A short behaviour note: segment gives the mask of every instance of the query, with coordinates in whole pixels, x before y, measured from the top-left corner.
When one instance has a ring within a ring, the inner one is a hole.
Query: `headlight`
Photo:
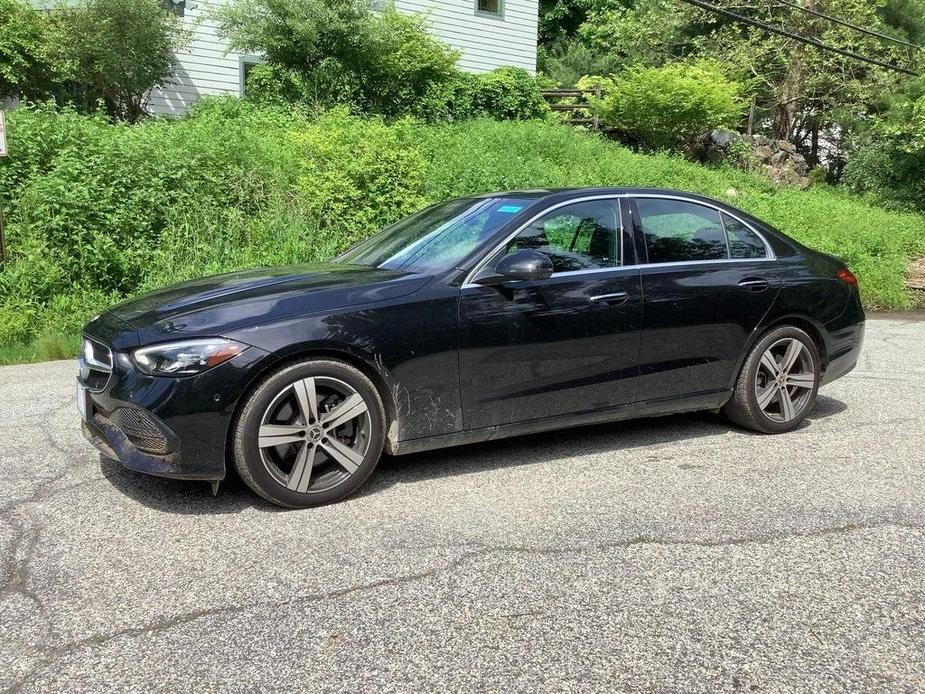
[[[178,342],[166,343],[138,349],[132,353],[132,359],[139,370],[146,374],[158,376],[185,376],[199,374],[228,360],[247,349],[247,345],[221,338],[200,339]]]

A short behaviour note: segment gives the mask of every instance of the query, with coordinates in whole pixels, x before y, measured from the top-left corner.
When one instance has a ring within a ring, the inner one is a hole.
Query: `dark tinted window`
[[[764,258],[767,254],[767,250],[761,238],[741,222],[723,213],[722,217],[729,244],[731,258]]]
[[[612,267],[619,264],[619,245],[620,221],[619,202],[615,200],[598,200],[572,204],[555,210],[530,225],[509,243],[507,252],[528,249],[544,253],[551,257],[556,272]]]
[[[483,13],[501,15],[502,13],[502,0],[476,0],[477,11]]]
[[[636,201],[648,251],[648,261],[652,263],[728,259],[726,239],[719,213],[714,209],[698,204],[677,200],[649,198],[641,198]]]

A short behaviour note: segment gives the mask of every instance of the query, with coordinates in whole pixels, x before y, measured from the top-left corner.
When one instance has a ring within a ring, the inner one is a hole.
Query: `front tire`
[[[731,421],[741,427],[768,434],[789,432],[798,427],[814,406],[820,382],[820,358],[814,342],[806,332],[793,326],[782,326],[771,330],[756,343],[747,357],[737,380],[732,399],[724,406],[724,412]]]
[[[383,404],[376,388],[359,370],[342,362],[318,359],[300,362],[281,369],[263,380],[246,399],[238,418],[232,437],[234,464],[244,482],[259,495],[277,505],[289,508],[302,508],[330,503],[344,499],[358,489],[372,473],[381,455],[386,427]]]

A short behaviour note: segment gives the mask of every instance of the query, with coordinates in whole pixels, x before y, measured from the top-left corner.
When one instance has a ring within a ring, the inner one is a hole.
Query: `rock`
[[[774,153],[772,149],[768,146],[764,145],[760,145],[753,149],[755,154],[763,163],[767,163],[770,160]]]
[[[726,149],[731,143],[742,139],[741,135],[732,131],[718,128],[713,130],[709,134],[709,140],[722,149]]]
[[[791,157],[791,167],[801,176],[806,176],[808,173],[810,168],[804,156],[798,153],[794,153]]]
[[[789,153],[795,153],[796,150],[793,144],[786,140],[779,140],[776,144],[779,149]]]
[[[784,151],[780,150],[773,154],[770,158],[769,163],[773,166],[779,167],[783,166],[788,159],[788,153]]]
[[[717,147],[710,147],[703,153],[703,159],[707,162],[713,164],[721,164],[726,158],[726,153],[721,149]]]

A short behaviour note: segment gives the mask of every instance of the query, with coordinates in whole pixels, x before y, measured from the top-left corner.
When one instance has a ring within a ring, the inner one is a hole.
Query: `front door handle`
[[[628,300],[628,296],[627,292],[617,292],[613,293],[593,296],[589,297],[589,301],[593,303],[605,303],[613,305],[622,305]]]
[[[748,291],[755,292],[761,292],[767,290],[771,284],[766,279],[760,278],[747,278],[742,280],[738,284],[738,286]]]

